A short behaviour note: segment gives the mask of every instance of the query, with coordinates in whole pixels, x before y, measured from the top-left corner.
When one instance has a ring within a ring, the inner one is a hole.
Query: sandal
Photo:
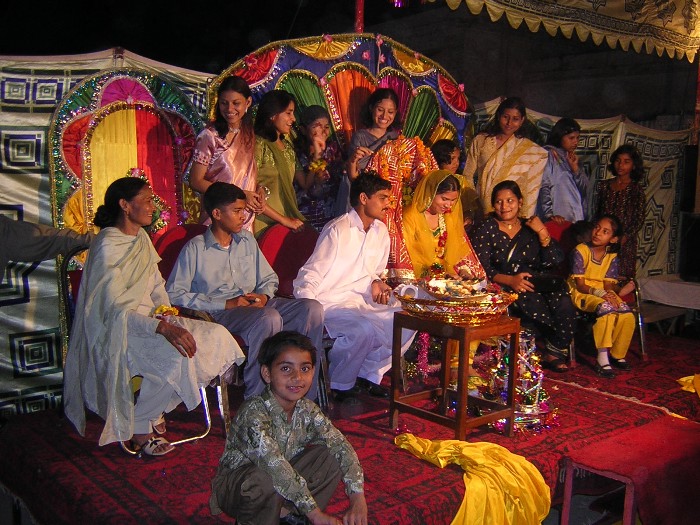
[[[167,454],[175,450],[175,447],[170,444],[166,439],[159,437],[152,437],[144,443],[140,448],[139,451],[146,455],[151,456],[162,456]],[[157,451],[157,449],[161,447],[166,445],[170,447],[163,451]]]
[[[175,450],[174,446],[164,451],[157,452],[157,449],[164,445],[171,445],[168,441],[163,438],[153,436],[141,445],[137,444],[134,440],[123,441],[119,442],[122,449],[129,455],[141,456],[143,454],[150,456],[162,456]]]
[[[167,429],[164,414],[162,412],[160,416],[157,420],[150,422],[154,432],[158,435],[162,435],[166,433]]]
[[[614,378],[615,374],[610,364],[605,364],[607,365],[601,366],[597,361],[594,369],[596,374],[602,377],[610,379]]]
[[[625,358],[617,359],[613,358],[615,357],[610,356],[610,362],[612,366],[621,370],[625,371],[629,371],[632,369],[631,365],[627,362]]]
[[[542,366],[552,371],[557,373],[561,373],[568,372],[569,368],[564,358],[547,352],[543,354],[541,361]]]

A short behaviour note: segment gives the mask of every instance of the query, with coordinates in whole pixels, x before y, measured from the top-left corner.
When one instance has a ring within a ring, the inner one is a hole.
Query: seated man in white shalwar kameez
[[[379,278],[386,267],[390,247],[389,234],[383,220],[391,204],[391,184],[374,173],[363,173],[352,182],[350,195],[351,211],[330,221],[322,231],[312,255],[300,270],[294,282],[294,297],[317,299],[324,307],[326,330],[335,341],[329,355],[329,371],[331,387],[336,393],[336,398],[342,399],[352,392],[358,378],[368,386],[370,394],[383,396],[387,393],[378,387],[383,375],[390,369],[394,312],[401,308],[391,294],[391,288]],[[403,351],[407,349],[414,335],[412,331],[404,330],[402,341]]]

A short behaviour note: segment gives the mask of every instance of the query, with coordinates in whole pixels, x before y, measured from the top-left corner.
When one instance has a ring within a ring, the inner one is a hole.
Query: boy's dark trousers
[[[293,513],[298,513],[291,502],[286,502],[274,489],[271,477],[254,465],[247,465],[223,475],[219,474],[215,479],[212,487],[219,506],[225,513],[235,518],[238,525],[265,525],[278,523],[281,509],[283,505]],[[319,507],[325,509],[341,478],[341,474],[338,463],[325,446],[310,446],[289,461],[291,465],[307,482],[307,486]]]

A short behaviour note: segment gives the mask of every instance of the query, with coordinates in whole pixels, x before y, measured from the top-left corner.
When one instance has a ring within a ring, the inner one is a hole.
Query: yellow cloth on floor
[[[700,374],[695,374],[692,376],[688,376],[678,379],[677,381],[681,386],[683,391],[693,392],[697,393],[700,397]]]
[[[459,464],[464,471],[465,495],[462,503],[451,525],[512,525],[519,524],[528,525],[541,523],[549,513],[551,501],[550,490],[537,468],[523,457],[512,453],[499,445],[482,442],[472,443],[456,440],[430,440],[417,437],[411,434],[401,434],[395,438],[395,444],[418,457],[443,468],[448,464]]]

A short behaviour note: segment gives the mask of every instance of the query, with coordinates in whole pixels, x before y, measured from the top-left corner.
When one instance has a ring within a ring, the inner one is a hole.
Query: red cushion
[[[267,229],[258,240],[259,245],[262,252],[278,276],[279,280],[278,295],[289,297],[293,296],[293,281],[296,277],[299,270],[313,253],[318,236],[318,232],[308,224],[300,232],[295,232],[284,226],[277,224]]]
[[[186,224],[169,228],[166,232],[157,239],[154,246],[161,259],[158,265],[164,279],[167,280],[173,268],[181,250],[188,241],[197,235],[204,233],[208,227],[201,224]]]

